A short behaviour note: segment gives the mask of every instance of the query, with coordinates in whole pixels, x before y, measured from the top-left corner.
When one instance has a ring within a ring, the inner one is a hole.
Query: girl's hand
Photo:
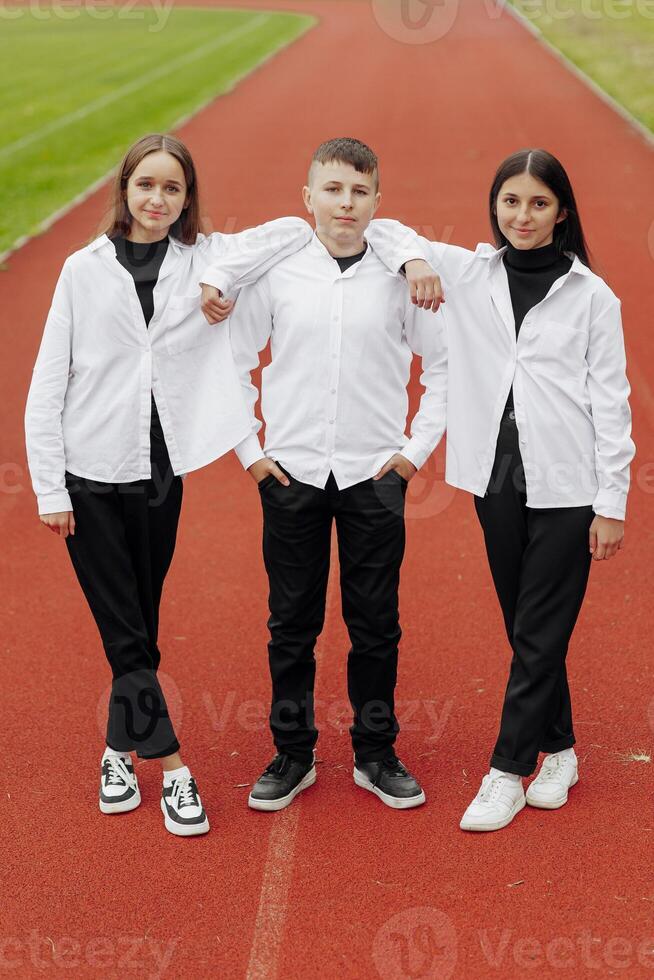
[[[604,517],[597,515],[590,526],[589,537],[590,552],[593,556],[593,560],[599,560],[611,558],[623,547],[624,531],[624,521]]]
[[[221,291],[214,287],[206,284],[201,284],[202,291],[201,304],[202,311],[210,325],[222,322],[231,314],[234,306],[234,302],[223,297]]]
[[[248,468],[248,471],[258,485],[270,475],[273,475],[279,482],[285,486],[289,486],[290,482],[285,474],[275,462],[275,461],[267,457],[257,461]]]
[[[391,470],[395,470],[408,482],[417,471],[416,467],[405,457],[398,453],[396,453],[387,461],[377,474],[373,476],[373,480],[378,480]]]
[[[404,266],[405,274],[410,290],[412,303],[421,308],[437,312],[441,302],[445,301],[440,278],[426,261],[419,259],[406,261]]]
[[[51,530],[65,539],[69,534],[74,535],[75,531],[75,523],[74,516],[72,511],[40,515],[40,521]]]

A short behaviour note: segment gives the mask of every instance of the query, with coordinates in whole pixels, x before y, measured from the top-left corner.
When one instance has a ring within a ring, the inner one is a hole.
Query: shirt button
[[[338,355],[336,353],[332,353],[332,359],[337,359]]]
[[[331,426],[332,423],[333,425],[335,420],[332,418],[333,419],[329,419],[328,421]]]
[[[336,388],[333,388],[329,390],[331,394],[336,394]]]

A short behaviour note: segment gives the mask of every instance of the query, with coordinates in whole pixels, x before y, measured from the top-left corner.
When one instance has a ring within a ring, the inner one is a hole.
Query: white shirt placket
[[[329,343],[330,354],[327,399],[327,419],[326,450],[330,468],[335,454],[338,402],[338,389],[340,373],[340,362],[342,335],[343,298],[343,279],[339,277],[333,281],[332,290],[332,300],[330,308]]]

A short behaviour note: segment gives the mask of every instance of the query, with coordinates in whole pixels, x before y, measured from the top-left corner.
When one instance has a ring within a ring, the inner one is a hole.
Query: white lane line
[[[73,123],[85,118],[89,115],[163,77],[169,76],[173,72],[240,38],[268,22],[272,15],[266,13],[258,15],[251,20],[173,60],[169,61],[121,87],[97,99],[27,135],[0,149],[0,159],[4,159],[14,153]]]
[[[271,829],[253,941],[245,980],[275,980],[286,917],[289,891],[293,872],[295,847],[299,817],[299,800],[273,816],[273,825]]]
[[[301,795],[289,807],[273,815],[273,825],[271,829],[249,962],[245,980],[277,980],[278,963],[283,937],[288,905],[288,895],[293,875],[295,851],[301,804]],[[327,592],[325,625],[322,636],[324,636],[332,619],[333,595],[338,586],[338,575],[334,566],[334,553],[335,531],[332,535],[332,565]]]

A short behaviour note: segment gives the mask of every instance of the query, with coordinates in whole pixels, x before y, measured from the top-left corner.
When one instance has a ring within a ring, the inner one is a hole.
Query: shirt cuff
[[[258,436],[254,433],[252,433],[235,447],[236,454],[244,469],[248,469],[252,465],[259,460],[266,458],[261,448]]]
[[[70,495],[67,490],[63,490],[37,496],[38,510],[39,516],[46,514],[61,513],[68,511],[73,511]]]
[[[627,494],[600,489],[596,496],[592,506],[595,513],[599,516],[624,521],[626,512]]]
[[[400,452],[406,458],[418,469],[422,467],[431,453],[431,450],[425,448],[423,444],[416,439],[416,437],[408,438]]]
[[[200,285],[206,284],[214,287],[221,291],[223,298],[233,290],[234,281],[224,274],[218,268],[210,267],[203,272]]]

